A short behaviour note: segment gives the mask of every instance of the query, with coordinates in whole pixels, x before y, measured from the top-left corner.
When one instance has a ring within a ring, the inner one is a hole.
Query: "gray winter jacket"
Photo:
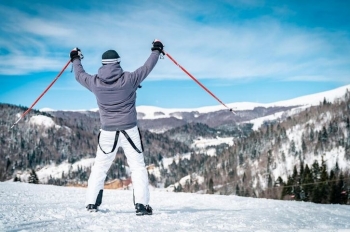
[[[101,125],[102,130],[113,131],[129,129],[137,125],[137,114],[135,105],[136,97],[136,91],[139,85],[149,74],[157,63],[159,56],[159,51],[153,51],[147,60],[144,65],[132,72],[124,72],[120,65],[116,63],[104,65],[98,69],[98,74],[92,75],[86,73],[79,59],[75,59],[73,62],[73,66],[76,80],[82,85],[94,93],[96,98],[99,109]]]

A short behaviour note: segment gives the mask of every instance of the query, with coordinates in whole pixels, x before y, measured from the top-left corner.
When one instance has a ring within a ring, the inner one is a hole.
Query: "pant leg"
[[[107,131],[101,130],[99,142],[100,147],[98,145],[95,161],[93,166],[91,172],[88,182],[88,186],[86,196],[86,205],[91,204],[95,204],[99,191],[103,189],[107,173],[116,155],[117,149],[118,151],[119,141],[115,150],[111,153],[110,153],[113,147],[115,139],[116,131]],[[108,154],[103,153],[104,150]],[[103,150],[102,152],[101,147]]]
[[[127,161],[131,171],[131,175],[133,186],[134,191],[135,203],[140,203],[146,205],[149,203],[149,188],[148,173],[145,166],[144,157],[143,153],[139,153],[131,146],[129,142],[121,132],[120,137],[120,144],[122,147],[127,158]],[[141,146],[141,142],[139,133],[137,125],[136,127],[126,130],[126,132],[139,150],[142,150]]]

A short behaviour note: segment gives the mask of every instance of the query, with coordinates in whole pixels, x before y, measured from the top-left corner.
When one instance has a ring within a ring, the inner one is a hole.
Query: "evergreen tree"
[[[306,154],[307,152],[307,147],[304,139],[302,139],[302,148],[303,154]]]
[[[211,194],[214,194],[214,184],[212,178],[209,179],[208,188],[209,192],[207,193]]]
[[[238,183],[236,186],[236,195],[239,196],[240,196],[240,189]]]
[[[273,185],[271,175],[268,175],[268,188],[272,188]]]
[[[310,141],[314,141],[315,135],[313,128],[311,128],[310,131],[309,137]]]
[[[283,186],[281,198],[282,199],[287,195],[293,195],[294,193],[294,181],[292,177],[290,176],[289,175],[287,181],[286,185]]]
[[[328,203],[329,195],[330,189],[329,191],[328,178],[327,167],[324,160],[323,161],[323,156],[322,159],[321,171],[320,178],[320,182],[319,187],[320,185],[321,202],[324,203]]]
[[[342,172],[341,172],[339,176],[339,178],[337,186],[337,190],[339,191],[339,195],[338,196],[340,197],[339,202],[341,204],[346,204],[347,200],[347,195],[341,193],[344,191],[345,191],[344,178],[344,176]]]
[[[323,105],[327,105],[327,101],[326,98],[324,98],[323,103]]]
[[[31,169],[31,172],[28,178],[28,183],[37,184],[39,184],[39,180],[36,173],[34,169]]]
[[[183,190],[182,186],[179,182],[178,185],[178,186],[174,188],[174,191],[177,192],[182,192]]]
[[[313,189],[312,196],[312,202],[317,203],[322,203],[322,196],[323,198],[322,193],[320,187],[320,185],[316,185]]]
[[[323,126],[321,134],[321,140],[324,144],[325,143],[328,141],[328,134],[326,129],[325,126]]]
[[[337,183],[337,179],[334,171],[332,169],[330,173],[330,179],[329,177],[330,182],[330,186],[329,203],[334,204],[339,204],[340,202],[340,191],[341,191],[338,187]]]
[[[303,180],[302,178],[303,188],[306,197],[311,197],[312,195],[314,184],[313,186],[314,180],[312,173],[307,164],[306,164],[304,169]]]
[[[294,154],[296,150],[296,148],[294,140],[291,140],[290,145],[290,153]]]
[[[320,179],[320,169],[319,164],[317,160],[316,159],[312,165],[312,171],[314,180],[317,181]]]

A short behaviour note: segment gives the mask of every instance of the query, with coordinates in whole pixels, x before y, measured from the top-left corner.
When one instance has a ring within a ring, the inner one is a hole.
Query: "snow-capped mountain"
[[[332,102],[337,99],[343,96],[347,90],[350,90],[350,85],[346,85],[332,90],[327,91],[299,97],[287,100],[269,103],[240,102],[226,104],[229,108],[236,112],[252,110],[259,107],[267,108],[280,107],[293,107],[300,106],[307,107],[320,104],[325,98],[328,102]],[[140,115],[139,118],[142,119],[155,119],[175,117],[176,118],[182,119],[182,113],[187,113],[194,112],[194,117],[197,117],[201,114],[206,114],[219,111],[225,111],[230,112],[226,108],[221,105],[217,105],[213,106],[209,106],[196,108],[164,108],[152,106],[138,106],[137,110]],[[94,112],[99,109],[93,109]]]
[[[282,101],[267,103],[241,102],[225,104],[236,113],[234,114],[221,105],[193,108],[164,108],[152,106],[138,106],[137,108],[139,123],[140,127],[157,133],[161,133],[170,129],[190,123],[203,123],[215,128],[220,128],[231,129],[236,127],[233,125],[249,123],[253,124],[253,130],[258,129],[264,121],[275,120],[279,118],[284,118],[299,112],[311,106],[317,105],[324,101],[333,102],[344,95],[347,90],[350,89],[350,85],[347,85],[331,90]],[[64,114],[75,113],[75,115],[93,115],[93,117],[98,117],[98,109],[67,111],[59,111],[47,108],[43,108],[41,111],[50,113],[54,115],[62,117]]]
[[[350,85],[346,85],[332,90],[300,97],[288,100],[270,103],[262,103],[242,102],[226,104],[228,107],[234,110],[235,114],[233,114],[227,109],[220,105],[188,109],[169,109],[150,106],[141,106],[137,107],[138,113],[138,117],[140,120],[140,126],[146,129],[156,132],[163,132],[172,128],[193,122],[203,123],[215,128],[220,128],[231,129],[236,127],[232,125],[249,123],[253,124],[253,129],[255,130],[259,128],[264,121],[275,120],[281,118],[285,118],[301,111],[311,106],[319,105],[322,101],[332,102],[340,98],[350,89]]]

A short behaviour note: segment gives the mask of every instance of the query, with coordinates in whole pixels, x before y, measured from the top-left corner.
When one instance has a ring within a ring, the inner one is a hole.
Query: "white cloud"
[[[4,22],[0,23],[3,32],[9,33],[0,39],[0,45],[9,51],[9,55],[0,55],[8,61],[0,63],[0,73],[12,75],[52,70],[59,70],[65,63],[71,48],[78,46],[82,49],[85,56],[83,63],[87,72],[96,73],[100,63],[101,54],[108,49],[116,49],[121,56],[123,69],[132,71],[142,65],[149,54],[152,39],[159,38],[164,42],[166,50],[185,68],[198,79],[205,78],[226,78],[230,79],[255,78],[277,78],[283,80],[305,80],[300,77],[310,77],[306,80],[334,80],[334,77],[341,77],[337,80],[345,80],[350,77],[348,54],[350,50],[350,43],[348,34],[328,32],[321,29],[306,29],[282,23],[273,18],[264,17],[260,19],[218,24],[204,24],[191,19],[187,14],[189,10],[183,6],[165,2],[162,6],[143,4],[123,7],[117,6],[110,6],[108,11],[104,8],[96,8],[85,12],[66,9],[53,9],[49,7],[42,8],[35,17],[11,8],[0,11],[6,16]],[[149,79],[187,79],[188,77],[169,60],[161,60]],[[250,1],[248,5],[261,3],[261,1]],[[10,31],[13,27],[17,28]]]

